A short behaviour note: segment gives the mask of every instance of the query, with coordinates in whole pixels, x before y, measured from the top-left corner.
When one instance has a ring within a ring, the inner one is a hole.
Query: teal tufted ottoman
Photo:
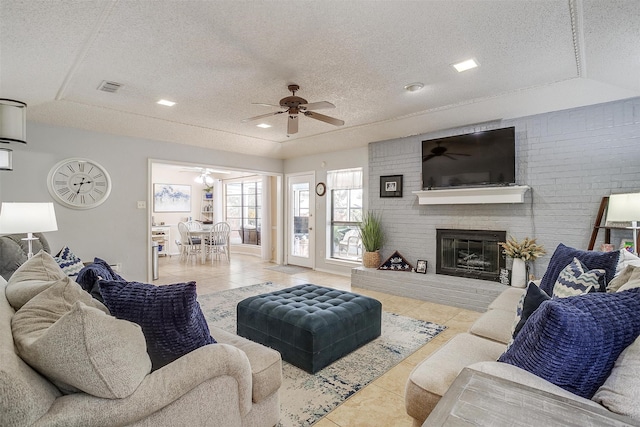
[[[340,358],[381,335],[381,303],[375,299],[350,292],[306,284],[248,298],[237,304],[237,331],[239,335],[279,351],[284,360],[310,373],[315,373]]]

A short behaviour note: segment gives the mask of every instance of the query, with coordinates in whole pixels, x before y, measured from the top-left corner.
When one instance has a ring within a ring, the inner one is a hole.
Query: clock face
[[[70,158],[62,161],[55,165],[49,173],[48,180],[48,190],[56,201],[68,207],[79,209],[88,209],[93,208],[103,203],[108,197],[111,190],[111,180],[109,175],[105,169],[97,163],[88,159],[76,158]]]

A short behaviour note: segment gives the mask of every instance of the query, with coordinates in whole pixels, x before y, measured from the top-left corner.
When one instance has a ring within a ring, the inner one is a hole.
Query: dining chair
[[[224,254],[230,263],[230,254],[229,237],[231,229],[229,223],[225,222],[220,222],[215,224],[211,227],[208,239],[205,243],[209,255],[211,255],[212,263],[213,263],[214,254],[218,260],[219,254]]]
[[[187,223],[183,222],[178,222],[178,230],[180,234],[181,238],[181,260],[188,260],[192,255],[196,260],[201,251],[201,238],[196,238],[191,236]]]

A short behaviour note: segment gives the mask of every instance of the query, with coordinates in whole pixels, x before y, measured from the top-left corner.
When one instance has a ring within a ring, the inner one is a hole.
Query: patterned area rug
[[[444,326],[386,312],[382,312],[382,336],[365,345],[313,375],[306,372],[288,363],[283,362],[283,385],[281,389],[281,418],[280,427],[299,427],[310,426],[334,409],[359,390],[389,370],[445,329]],[[261,284],[223,291],[198,297],[208,323],[235,334],[236,330],[236,306],[238,302],[250,296],[271,292],[286,287],[268,282]]]
[[[287,274],[291,275],[313,271],[309,268],[304,267],[289,265],[277,265],[279,266],[270,267],[266,267],[266,270],[267,269]]]

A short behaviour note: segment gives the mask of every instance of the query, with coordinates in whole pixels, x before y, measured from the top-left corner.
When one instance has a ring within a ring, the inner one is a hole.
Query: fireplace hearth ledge
[[[512,203],[524,203],[524,195],[531,188],[528,186],[498,186],[494,187],[462,188],[443,189],[420,191],[412,191],[418,198],[419,205],[436,205],[459,204],[489,204]]]
[[[486,311],[489,305],[506,287],[500,283],[483,280],[464,278],[432,273],[422,274],[408,272],[386,271],[361,267],[351,269],[351,287],[369,290],[457,307],[480,312]]]

